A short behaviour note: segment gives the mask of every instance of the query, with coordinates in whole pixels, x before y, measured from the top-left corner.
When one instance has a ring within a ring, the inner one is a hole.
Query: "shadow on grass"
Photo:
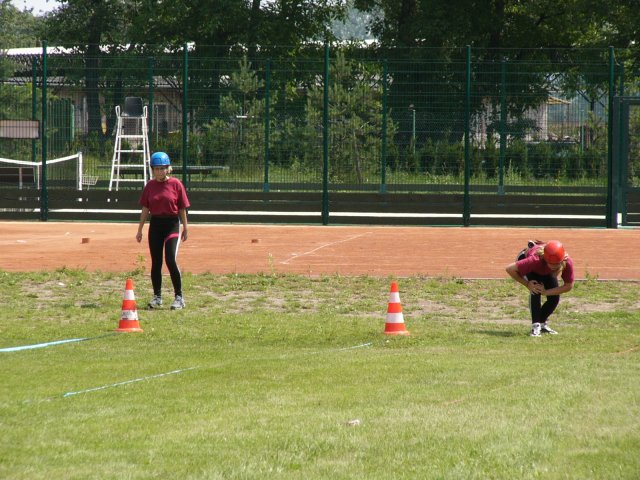
[[[524,334],[518,333],[505,331],[491,330],[478,330],[477,333],[497,337],[518,337],[523,335]]]

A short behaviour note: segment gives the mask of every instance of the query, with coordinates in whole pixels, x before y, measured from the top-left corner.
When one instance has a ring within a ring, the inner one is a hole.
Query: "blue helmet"
[[[150,161],[151,167],[170,166],[171,162],[169,156],[164,152],[155,152],[151,157]]]

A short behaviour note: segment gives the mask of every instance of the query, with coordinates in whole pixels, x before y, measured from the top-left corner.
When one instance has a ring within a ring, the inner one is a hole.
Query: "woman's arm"
[[[180,221],[182,225],[182,232],[181,237],[182,241],[187,241],[188,235],[188,227],[187,214],[186,209],[180,209],[179,212]]]
[[[547,290],[542,290],[544,291],[540,292],[546,296],[559,295],[570,291],[573,287],[573,283],[564,283],[563,285]]]
[[[142,231],[149,214],[149,209],[146,207],[142,207],[140,218],[137,235],[136,236],[136,240],[141,243],[142,237]]]
[[[531,293],[537,294],[541,294],[545,287],[538,282],[534,280],[529,281],[522,276],[519,272],[515,262],[506,267],[506,272],[516,281],[527,288]]]

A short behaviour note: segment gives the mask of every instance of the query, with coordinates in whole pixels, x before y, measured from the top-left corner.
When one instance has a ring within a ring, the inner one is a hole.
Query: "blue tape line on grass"
[[[37,344],[13,347],[4,348],[0,349],[0,352],[7,352],[20,351],[24,350],[42,348],[63,344],[83,341],[96,339],[101,338],[108,336],[114,335],[116,333],[110,333],[110,334],[87,338],[79,338],[62,340],[56,341]]]
[[[56,341],[38,344],[6,348],[0,349],[0,352],[9,352],[40,348],[63,344],[67,343],[83,341],[89,338],[75,338],[77,339],[72,339]]]
[[[199,367],[188,367],[190,368],[181,369],[159,374],[148,376],[126,381],[116,383],[102,386],[79,391],[65,393],[62,397],[69,397],[75,395],[97,391],[105,389],[124,385],[142,381],[180,373],[198,368]]]

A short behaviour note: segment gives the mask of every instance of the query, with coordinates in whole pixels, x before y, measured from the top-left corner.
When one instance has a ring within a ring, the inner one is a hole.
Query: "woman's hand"
[[[141,232],[138,232],[136,236],[136,239],[138,243],[140,243],[142,239],[142,235],[143,236]]]
[[[544,285],[534,280],[531,280],[527,282],[527,287],[531,293],[536,294],[542,294],[546,291]]]

